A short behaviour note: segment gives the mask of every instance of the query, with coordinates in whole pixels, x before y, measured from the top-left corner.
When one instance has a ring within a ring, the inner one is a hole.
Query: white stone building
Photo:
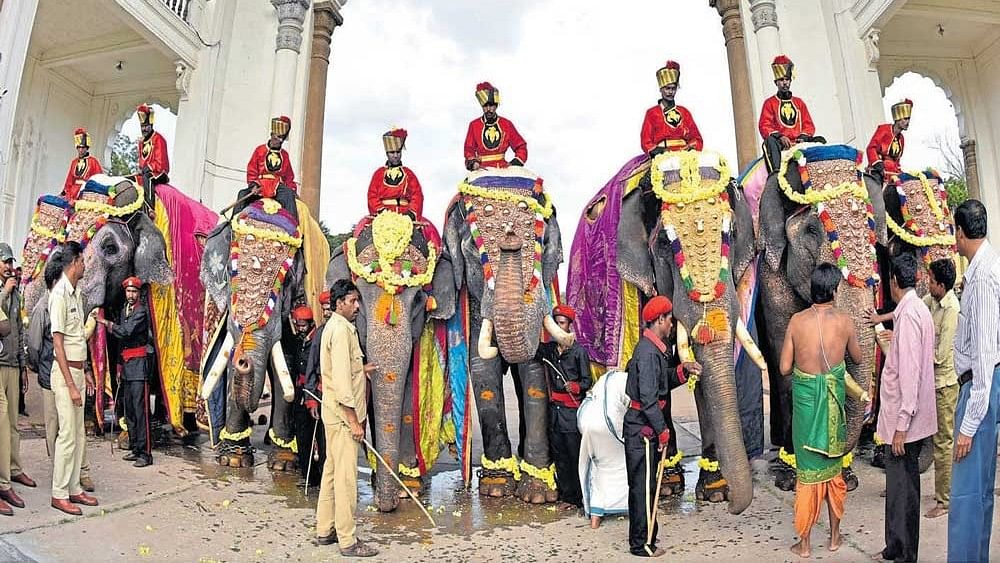
[[[300,171],[315,8],[322,4],[336,12],[341,1],[275,0],[0,0],[0,92],[5,92],[0,99],[0,240],[12,241],[15,248],[25,235],[36,198],[43,193],[59,193],[75,151],[71,134],[76,127],[86,127],[92,136],[91,152],[107,167],[110,162],[109,144],[139,103],[148,102],[168,107],[178,116],[170,175],[172,184],[217,210],[228,204],[245,184],[244,168],[253,149],[268,138],[271,115],[289,115],[294,123],[287,146],[295,169]]]

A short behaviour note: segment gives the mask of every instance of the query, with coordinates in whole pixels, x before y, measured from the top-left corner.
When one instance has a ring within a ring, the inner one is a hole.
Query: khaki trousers
[[[16,367],[0,366],[0,490],[11,489],[10,477],[22,473],[19,459],[20,435],[17,425],[19,409],[20,393],[20,370]]]
[[[959,391],[958,383],[940,388],[935,391],[938,428],[932,439],[933,449],[935,488],[935,501],[947,508],[949,507],[951,482],[954,421]]]
[[[82,491],[79,481],[85,445],[84,408],[75,406],[70,398],[69,391],[58,364],[54,363],[52,368],[51,381],[52,390],[54,394],[58,428],[53,457],[52,497],[56,499],[66,499],[71,495],[79,495]],[[85,394],[85,376],[83,370],[70,368],[72,380],[81,394]]]
[[[344,550],[356,544],[356,525],[354,514],[357,504],[357,474],[358,442],[353,440],[348,426],[339,422],[335,424],[324,424],[327,447],[327,457],[324,464],[317,506],[317,520],[316,531],[318,537],[325,537],[335,530],[337,534],[340,549]]]
[[[52,390],[42,388],[43,408],[46,439],[47,452],[50,459],[54,459],[55,444],[59,427],[58,418],[55,400],[55,395]],[[81,478],[89,476],[90,472],[89,463],[87,457],[86,446],[84,450],[80,473]]]

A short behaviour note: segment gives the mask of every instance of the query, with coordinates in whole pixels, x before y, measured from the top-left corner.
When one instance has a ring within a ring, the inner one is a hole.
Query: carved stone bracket
[[[763,27],[770,27],[779,28],[776,9],[774,0],[750,0],[751,18],[754,28],[755,33],[760,31]]]
[[[336,28],[343,24],[343,18],[334,2],[321,0],[314,5],[312,57],[322,59],[328,63],[331,50],[332,34]]]
[[[178,90],[180,100],[187,100],[188,98],[190,83],[191,82],[192,72],[185,62],[181,60],[177,60],[175,63],[175,68],[176,80],[175,85],[177,92]]]
[[[277,12],[278,22],[278,28],[276,38],[276,50],[288,49],[299,53],[302,41],[302,34],[306,13],[310,6],[309,0],[270,0]]]
[[[873,71],[877,69],[877,64],[880,58],[879,42],[880,30],[877,28],[871,28],[867,33],[864,39],[864,43],[866,52],[866,57],[869,69]]]

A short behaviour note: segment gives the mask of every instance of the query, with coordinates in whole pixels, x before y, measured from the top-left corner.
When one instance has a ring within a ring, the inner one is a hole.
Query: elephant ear
[[[450,256],[454,287],[457,291],[465,285],[465,256],[463,252],[463,235],[467,230],[465,217],[460,197],[455,197],[449,205],[446,211],[443,238],[443,252]],[[435,289],[437,284],[435,279]]]
[[[863,179],[873,207],[873,213],[876,229],[876,238],[878,243],[882,245],[887,245],[887,223],[886,218],[887,208],[886,201],[883,196],[883,192],[882,185],[870,175],[864,174]],[[884,192],[895,192],[895,189],[888,189]]]
[[[759,220],[759,235],[758,246],[763,252],[764,258],[772,269],[778,270],[787,244],[785,221],[787,217],[784,199],[779,187],[777,174],[772,174],[768,179],[760,199]]]
[[[661,223],[657,222],[653,229],[648,247],[651,255],[656,289],[657,294],[667,296],[674,301],[674,273],[676,269],[672,248]]]
[[[756,255],[756,237],[754,231],[752,214],[747,200],[741,188],[737,186],[735,182],[731,181],[727,189],[733,212],[733,219],[731,225],[731,255],[732,279],[737,284]]]
[[[446,249],[442,249],[442,253],[438,258],[432,282],[434,296],[436,303],[436,308],[429,313],[430,318],[443,320],[451,317],[455,312],[457,297],[457,291],[454,284],[455,276],[451,256]]]
[[[200,279],[209,296],[220,310],[227,310],[230,298],[230,243],[232,234],[230,224],[226,222],[216,226],[206,239],[202,257],[200,272]]]
[[[786,225],[787,238],[795,243],[787,246],[786,274],[789,283],[800,297],[807,303],[811,302],[811,296],[810,283],[812,272],[821,259],[822,245],[827,244],[826,234],[818,217],[812,213],[799,213],[788,218]]]
[[[646,296],[653,295],[655,275],[648,237],[644,219],[644,205],[641,188],[637,188],[623,198],[621,207],[619,223],[617,229],[617,268],[622,278],[639,288]]]
[[[552,214],[547,221],[543,242],[542,267],[542,280],[546,288],[549,287],[557,273],[559,265],[563,262],[564,256],[561,241],[561,233],[556,216],[557,214],[554,207]]]
[[[172,283],[174,274],[166,255],[166,243],[163,235],[145,213],[138,213],[132,224],[136,241],[136,247],[134,255],[134,266],[136,275],[145,282],[164,284]]]
[[[344,279],[351,279],[351,273],[347,262],[347,258],[344,245],[340,245],[331,249],[331,257],[329,262],[325,280],[325,287],[330,288],[336,280]]]

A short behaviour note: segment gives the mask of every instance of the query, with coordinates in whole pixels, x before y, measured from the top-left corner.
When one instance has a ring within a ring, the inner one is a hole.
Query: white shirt
[[[959,427],[962,434],[970,437],[974,436],[987,411],[995,367],[1000,363],[1000,257],[988,241],[984,241],[973,257],[965,275],[955,342],[954,360],[956,372],[960,375],[969,370],[973,371],[972,386],[964,414]]]

